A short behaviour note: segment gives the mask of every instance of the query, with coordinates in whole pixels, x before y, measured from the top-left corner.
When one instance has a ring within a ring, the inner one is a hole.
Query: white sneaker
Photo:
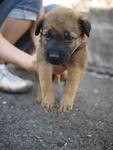
[[[9,72],[4,64],[0,64],[0,90],[2,90],[9,93],[22,93],[27,91],[30,90],[33,85],[32,81],[21,79],[21,78],[16,76]]]

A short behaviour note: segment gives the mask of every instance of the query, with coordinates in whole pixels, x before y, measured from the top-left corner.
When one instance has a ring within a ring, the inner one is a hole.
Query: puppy
[[[59,111],[64,112],[72,109],[73,107],[74,101],[80,82],[81,78],[84,73],[88,59],[86,47],[86,43],[83,42],[85,36],[89,37],[91,26],[88,20],[81,14],[69,8],[61,7],[58,8],[47,13],[43,21],[40,21],[37,25],[36,31],[35,34],[38,35],[40,31],[40,35],[35,37],[35,43],[37,51],[37,64],[38,86],[38,95],[37,99],[41,104],[44,108],[45,106],[47,110],[52,110],[52,109],[54,105],[54,98],[55,100],[52,79],[53,70],[53,66],[62,66],[66,68],[68,72],[66,82],[64,87],[64,91],[61,98]]]

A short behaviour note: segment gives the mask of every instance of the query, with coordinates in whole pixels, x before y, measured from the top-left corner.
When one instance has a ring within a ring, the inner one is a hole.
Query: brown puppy
[[[77,12],[76,12],[69,8],[62,7],[51,11],[45,16],[44,20],[37,25],[36,34],[35,32],[36,36],[39,32],[39,27],[40,29],[40,36],[35,37],[35,45],[37,45],[37,70],[39,83],[38,84],[38,102],[40,102],[42,106],[47,108],[47,110],[52,110],[52,109],[54,105],[54,92],[52,83],[53,65],[61,65],[65,67],[67,69],[68,73],[67,79],[64,87],[64,91],[62,96],[61,98],[59,111],[64,112],[73,108],[74,99],[76,95],[77,90],[79,86],[80,80],[85,70],[85,69],[87,62],[87,55],[86,44],[82,42],[86,34],[88,38],[90,32],[91,26],[87,19],[85,19],[83,15]]]

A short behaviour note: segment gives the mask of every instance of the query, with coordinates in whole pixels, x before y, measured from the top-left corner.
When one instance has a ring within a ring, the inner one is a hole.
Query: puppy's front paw
[[[72,110],[73,106],[73,101],[71,101],[68,99],[69,100],[65,99],[62,99],[60,103],[59,113],[60,112],[64,112]]]
[[[48,97],[47,97],[43,99],[42,98],[41,105],[41,106],[45,108],[46,110],[51,111],[53,110],[54,106],[54,100]]]

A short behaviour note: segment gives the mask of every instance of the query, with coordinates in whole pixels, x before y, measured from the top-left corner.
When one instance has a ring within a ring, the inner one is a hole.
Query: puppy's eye
[[[65,31],[64,34],[64,42],[67,43],[71,43],[72,42],[74,38],[72,37],[68,31]]]
[[[43,34],[44,37],[49,40],[52,38],[52,32],[53,31],[49,30]]]

